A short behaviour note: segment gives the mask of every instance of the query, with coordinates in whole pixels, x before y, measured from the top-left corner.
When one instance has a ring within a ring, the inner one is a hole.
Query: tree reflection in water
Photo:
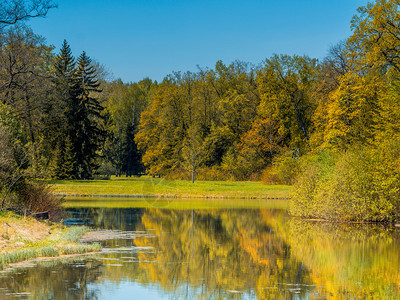
[[[291,247],[292,256],[303,262],[307,269],[311,270],[310,274],[313,282],[317,285],[319,294],[330,295],[336,299],[346,299],[350,298],[359,299],[400,299],[400,253],[399,249],[400,241],[400,233],[397,227],[372,224],[344,224],[320,222],[307,222],[295,219],[291,219],[278,229],[280,235]]]
[[[97,257],[81,258],[80,262],[53,263],[50,267],[42,265],[9,274],[0,278],[0,287],[6,288],[5,292],[30,292],[34,295],[43,295],[47,298],[62,299],[66,298],[87,299],[100,298],[105,285],[112,287],[127,282],[138,284],[145,288],[155,289],[166,296],[173,295],[179,298],[253,298],[268,299],[309,298],[324,299],[371,298],[394,299],[399,297],[399,236],[395,230],[376,226],[357,225],[351,226],[306,222],[288,218],[285,211],[269,209],[173,210],[151,208],[145,209],[114,209],[105,208],[84,210],[100,228],[111,229],[146,231],[153,235],[126,241],[113,241],[106,243],[107,247],[126,247],[123,251],[102,254]]]

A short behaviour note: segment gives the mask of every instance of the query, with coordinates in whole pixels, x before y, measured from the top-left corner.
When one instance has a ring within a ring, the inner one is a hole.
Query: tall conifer
[[[100,84],[96,77],[96,69],[92,66],[90,58],[83,52],[78,59],[76,69],[74,74],[73,97],[73,104],[74,114],[73,131],[71,135],[71,139],[74,151],[76,155],[77,171],[77,177],[83,179],[87,179],[91,178],[96,167],[97,151],[101,142],[104,138],[105,133],[102,127],[102,117],[101,113],[104,109],[95,96],[101,91],[99,88]]]
[[[58,105],[60,117],[56,132],[58,133],[57,140],[57,147],[59,147],[59,151],[54,151],[53,157],[58,155],[62,157],[54,157],[54,160],[58,162],[55,172],[56,176],[61,179],[68,178],[76,178],[78,166],[74,163],[66,169],[63,165],[67,156],[70,160],[75,161],[75,153],[73,147],[70,146],[71,142],[66,138],[72,135],[74,130],[76,117],[75,118],[74,96],[73,89],[74,83],[75,63],[75,59],[72,54],[70,47],[65,39],[58,55],[57,55],[54,67],[55,67],[55,77],[56,101]]]

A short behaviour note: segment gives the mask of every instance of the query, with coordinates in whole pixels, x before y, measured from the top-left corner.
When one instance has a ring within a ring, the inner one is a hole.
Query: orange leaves
[[[258,119],[253,122],[251,129],[242,136],[240,147],[242,152],[250,151],[248,149],[255,149],[258,155],[267,161],[272,159],[274,154],[279,153],[285,146],[285,129],[280,126],[281,125],[277,119],[267,117],[263,119]]]

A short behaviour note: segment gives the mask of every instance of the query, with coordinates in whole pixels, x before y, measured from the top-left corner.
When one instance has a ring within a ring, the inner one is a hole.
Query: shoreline
[[[94,255],[102,253],[101,251],[97,251],[95,252],[90,252],[71,254],[62,255],[54,257],[39,257],[29,260],[25,260],[20,262],[12,263],[11,263],[6,266],[1,270],[0,269],[0,273],[5,273],[18,268],[25,268],[37,266],[33,263],[38,263],[45,262],[61,260],[66,259],[76,258],[84,256]]]
[[[214,199],[218,200],[225,199],[237,199],[244,200],[249,199],[272,200],[289,200],[292,198],[288,196],[273,196],[241,196],[219,195],[195,195],[185,194],[181,195],[159,194],[98,194],[86,194],[64,193],[51,193],[56,196],[76,198],[128,198],[140,198],[147,199],[145,198],[154,199],[191,199],[189,198],[198,199],[206,199],[210,200]]]
[[[109,240],[120,239],[134,239],[140,237],[154,237],[154,235],[147,233],[143,232],[131,231],[109,230],[87,230],[84,234],[79,237],[79,245],[93,245],[93,244]],[[89,251],[81,253],[61,254],[57,256],[40,256],[16,262],[13,262],[2,266],[0,273],[10,271],[14,269],[19,268],[34,267],[37,263],[62,260],[80,257],[105,253],[109,253],[111,249],[104,248],[100,248],[96,251]],[[15,249],[15,251],[19,251],[21,249]],[[0,252],[0,259],[2,254],[5,254]],[[139,246],[134,248],[140,248]]]
[[[81,243],[81,237],[90,229],[86,227],[66,227],[59,224],[54,224],[37,220],[32,217],[24,217],[16,215],[12,213],[7,213],[0,216],[0,270],[4,270],[10,266],[21,262],[30,261],[40,258],[48,258],[50,257],[54,259],[68,255],[81,254],[92,252],[97,252],[102,249],[99,243]]]

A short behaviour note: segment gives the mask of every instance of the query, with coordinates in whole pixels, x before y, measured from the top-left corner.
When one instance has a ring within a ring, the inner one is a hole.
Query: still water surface
[[[258,202],[252,207],[231,204],[231,208],[211,205],[199,209],[187,203],[180,209],[173,205],[157,207],[157,203],[139,204],[141,200],[114,201],[112,207],[106,201],[68,202],[69,219],[79,220],[97,229],[129,231],[137,233],[136,238],[104,241],[105,252],[99,254],[38,263],[0,275],[0,299],[210,299],[400,299],[400,239],[399,228],[376,225],[347,225],[302,221],[288,217],[285,206],[276,203]]]

